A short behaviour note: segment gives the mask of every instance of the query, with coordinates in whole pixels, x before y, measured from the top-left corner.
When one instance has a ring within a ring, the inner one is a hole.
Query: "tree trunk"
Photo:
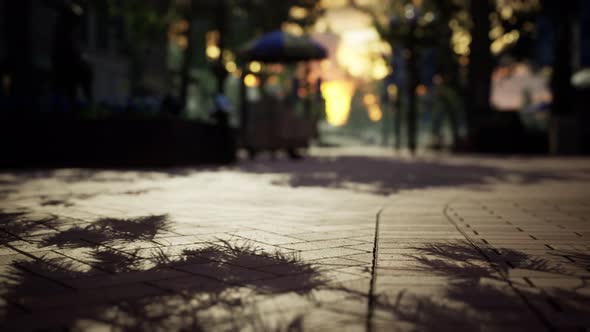
[[[473,25],[471,32],[472,38],[468,77],[469,81],[467,105],[466,113],[467,117],[467,127],[469,132],[473,131],[478,125],[478,119],[490,109],[489,101],[490,101],[491,78],[493,67],[493,59],[490,50],[491,40],[490,42],[489,33],[491,26],[489,17],[493,10],[493,8],[489,0],[472,0],[470,4],[470,9]]]
[[[185,17],[188,23],[188,30],[186,31],[187,39],[187,46],[185,50],[184,49],[183,61],[181,69],[181,81],[179,97],[181,105],[183,110],[186,108],[188,95],[188,89],[190,84],[191,76],[191,62],[193,54],[193,50],[194,44],[192,40],[192,8],[188,10],[190,14]]]
[[[554,115],[571,113],[573,111],[572,106],[573,88],[571,84],[572,68],[572,50],[573,46],[572,29],[572,19],[567,6],[562,5],[560,6],[555,6],[555,25],[556,29],[554,47],[554,73],[551,82],[551,86],[554,97],[552,111]]]
[[[11,79],[10,94],[19,98],[19,107],[29,110],[38,107],[39,90],[34,75],[32,56],[31,22],[32,2],[28,0],[20,1],[6,1],[4,4],[4,31],[6,43],[6,64],[7,73]]]
[[[227,30],[226,13],[227,6],[224,0],[219,0],[216,10],[216,21],[217,27],[219,34],[218,46],[221,52],[216,64],[215,65],[215,73],[217,77],[217,94],[224,94],[225,86],[225,80],[228,74],[224,67],[223,52],[225,48],[226,30]]]

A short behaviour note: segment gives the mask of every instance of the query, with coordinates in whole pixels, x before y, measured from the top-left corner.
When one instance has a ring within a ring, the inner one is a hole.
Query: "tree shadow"
[[[45,207],[46,206],[57,206],[70,207],[74,205],[74,204],[67,200],[51,199],[42,201],[40,205]]]
[[[572,250],[558,250],[550,252],[552,255],[565,258],[567,261],[566,263],[587,271],[590,272],[590,255],[585,252],[576,251]]]
[[[590,312],[590,296],[583,292],[560,285],[549,287],[536,285],[527,277],[512,277],[510,272],[516,269],[527,270],[531,276],[539,272],[550,273],[564,277],[574,277],[562,266],[517,250],[503,249],[497,251],[493,250],[477,249],[467,242],[452,244],[434,244],[413,248],[419,253],[407,256],[419,262],[416,270],[438,276],[445,277],[449,280],[442,288],[439,296],[427,295],[406,289],[381,292],[376,298],[376,308],[391,315],[384,319],[375,318],[373,324],[377,326],[390,324],[392,318],[397,322],[410,324],[412,331],[435,331],[456,329],[468,331],[516,329],[541,330],[565,328],[574,330],[587,329],[590,325],[590,321],[586,318]]]
[[[60,222],[56,218],[52,217],[32,219],[28,217],[26,212],[5,212],[0,209],[0,245],[5,245],[15,241],[25,240],[26,238],[44,231],[50,230]]]
[[[42,247],[55,247],[59,249],[12,260],[2,276],[1,299],[7,303],[0,311],[0,328],[4,330],[83,330],[90,327],[103,326],[122,331],[138,331],[143,330],[162,331],[236,330],[249,327],[255,330],[284,330],[295,331],[301,328],[302,320],[299,316],[287,321],[269,325],[261,314],[252,309],[263,296],[272,296],[290,293],[305,297],[311,290],[323,286],[326,281],[319,271],[291,255],[263,252],[247,243],[238,246],[227,241],[203,242],[174,255],[153,241],[148,255],[134,248],[134,244],[154,240],[160,232],[167,231],[170,221],[167,215],[125,219],[103,218],[95,221],[84,227],[75,227],[46,236],[38,244]],[[35,224],[26,223],[10,231],[28,235]],[[26,220],[26,213],[0,216],[0,225],[5,220]],[[273,266],[272,273],[263,268]],[[122,242],[129,247],[119,247]]]
[[[276,160],[245,161],[235,167],[239,171],[257,174],[271,173],[289,175],[288,179],[275,182],[277,184],[295,187],[323,187],[341,189],[350,189],[377,194],[387,195],[403,190],[465,186],[482,189],[490,183],[505,180],[515,184],[533,184],[548,180],[576,179],[576,172],[557,172],[550,169],[519,169],[499,166],[483,165],[477,161],[456,159],[451,160],[397,159],[374,156],[349,156],[336,157],[310,156],[299,162]],[[120,169],[69,169],[8,171],[0,174],[0,185],[17,187],[34,180],[53,179],[65,184],[82,182],[109,183],[132,183],[141,180],[156,180],[190,176],[201,171],[218,170],[219,167],[203,167],[195,167]],[[131,190],[126,192],[109,194],[119,194],[138,195],[146,193],[146,190]],[[574,171],[590,172],[589,167],[580,167]]]
[[[76,205],[77,201],[88,200],[101,196],[141,196],[161,189],[153,186],[126,190],[114,189],[108,184],[125,184],[137,182],[190,175],[191,171],[187,169],[183,170],[168,169],[138,170],[96,169],[58,169],[42,171],[24,171],[4,172],[0,173],[0,185],[8,188],[0,190],[0,200],[15,201],[21,199],[38,199],[40,207],[70,207]],[[68,189],[68,184],[80,184],[93,181],[98,186],[90,186],[95,190],[83,192],[69,192],[62,190],[49,194],[26,190],[33,188],[29,185],[37,181],[44,181],[46,180],[57,181],[59,189]]]
[[[57,194],[49,195],[45,194],[32,197],[37,197],[42,201],[38,204],[43,207],[71,207],[75,205],[74,200],[80,201],[93,199],[99,196],[140,196],[158,190],[157,188],[145,188],[147,189],[131,190],[118,192],[106,191],[102,191],[86,193],[77,193]],[[17,193],[17,190],[13,190],[13,193]]]
[[[115,240],[128,241],[142,240],[147,241],[153,240],[158,233],[169,230],[170,221],[167,215],[154,215],[127,219],[107,218],[102,218],[82,228],[77,226],[43,239],[42,243],[45,247],[54,245],[62,248],[75,247],[86,247],[93,244],[98,245],[108,243]]]
[[[0,200],[4,200],[5,199],[11,195],[17,192],[16,190],[12,189],[1,189],[0,192]]]
[[[412,258],[420,264],[419,269],[431,269],[434,274],[459,278],[464,277],[471,278],[476,277],[480,278],[483,277],[490,278],[495,274],[499,274],[502,278],[506,277],[510,270],[519,269],[560,274],[568,274],[562,265],[555,264],[541,258],[532,256],[520,251],[503,248],[500,250],[493,250],[488,248],[476,250],[468,241],[462,241],[457,243],[429,244],[414,248],[419,253],[405,256]]]
[[[508,180],[520,184],[529,184],[549,180],[567,179],[571,177],[566,174],[546,171],[516,170],[501,167],[485,166],[471,162],[460,163],[456,160],[451,162],[420,160],[408,160],[361,156],[342,156],[338,157],[308,157],[305,161],[299,162],[277,161],[262,161],[246,162],[238,167],[242,171],[259,174],[264,173],[274,173],[290,175],[286,181],[276,183],[296,187],[322,187],[342,189],[353,189],[386,195],[402,190],[444,187],[471,186],[483,186],[498,180]]]
[[[49,179],[59,181],[67,184],[72,183],[84,182],[105,183],[130,183],[142,180],[157,180],[165,178],[186,177],[200,170],[212,169],[209,167],[199,166],[201,167],[185,167],[155,168],[83,168],[61,169],[39,169],[3,170],[0,174],[0,185],[5,186],[19,186],[31,181]]]

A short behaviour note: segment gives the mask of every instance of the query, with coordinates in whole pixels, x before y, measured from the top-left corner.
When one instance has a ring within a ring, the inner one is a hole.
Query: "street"
[[[35,170],[0,173],[0,330],[5,331],[61,330],[124,331],[130,330],[173,331],[496,331],[590,330],[590,158],[456,156],[428,154],[411,157],[380,148],[343,148],[313,148],[303,161],[266,158],[243,160],[233,166],[188,168],[99,170],[85,169]]]

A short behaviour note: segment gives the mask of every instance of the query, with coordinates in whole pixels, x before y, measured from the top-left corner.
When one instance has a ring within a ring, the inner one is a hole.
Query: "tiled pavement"
[[[244,162],[232,168],[125,171],[73,170],[10,172],[0,173],[0,330],[146,331],[299,331],[433,331],[590,330],[590,187],[590,160],[423,156],[416,159],[389,156],[386,150],[315,150],[312,157],[296,164],[285,160]]]

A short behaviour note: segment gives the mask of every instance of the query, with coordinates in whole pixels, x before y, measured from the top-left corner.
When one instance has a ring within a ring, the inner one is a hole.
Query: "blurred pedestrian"
[[[222,94],[217,94],[214,100],[214,105],[211,111],[211,115],[215,120],[217,124],[223,127],[229,127],[229,117],[231,113],[235,112],[235,107],[231,102],[226,96]]]
[[[448,121],[452,138],[451,147],[456,148],[459,142],[459,125],[458,123],[460,107],[459,102],[459,98],[455,91],[447,82],[446,78],[442,74],[438,74],[433,77],[434,98],[434,102],[432,114],[432,125],[431,130],[432,138],[431,147],[438,150],[443,148],[445,144],[443,136],[443,126],[445,119]]]

